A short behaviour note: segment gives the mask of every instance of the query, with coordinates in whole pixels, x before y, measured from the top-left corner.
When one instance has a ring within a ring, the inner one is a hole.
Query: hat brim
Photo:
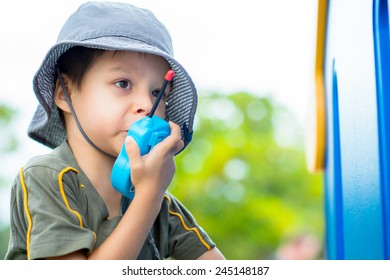
[[[83,41],[63,41],[53,46],[47,54],[42,64],[34,77],[33,84],[34,91],[40,103],[33,117],[33,119],[28,129],[28,135],[35,140],[51,148],[59,146],[66,138],[66,132],[63,126],[57,109],[53,101],[53,95],[55,88],[56,73],[55,68],[57,61],[62,54],[72,47],[79,46],[108,50],[123,51],[140,52],[152,54],[165,58],[175,73],[172,83],[172,89],[170,94],[167,99],[169,106],[166,112],[170,120],[179,125],[182,129],[183,139],[186,133],[192,133],[194,116],[196,111],[197,103],[197,92],[192,80],[184,68],[170,55],[155,47],[141,41],[127,38],[110,36],[111,37],[101,37],[90,39]],[[189,145],[189,141],[185,141],[185,146]],[[183,129],[188,129],[188,131],[183,131]]]

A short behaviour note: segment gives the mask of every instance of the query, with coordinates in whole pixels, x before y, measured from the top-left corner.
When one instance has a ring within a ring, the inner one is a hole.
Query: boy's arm
[[[59,260],[99,260],[114,260],[137,259],[144,243],[147,235],[152,225],[160,210],[158,205],[161,205],[161,203],[154,202],[153,199],[141,199],[137,190],[137,194],[118,225],[108,238],[96,249],[89,255],[86,255],[84,251],[80,250],[66,255],[48,258],[46,259]]]
[[[119,223],[115,229],[105,241],[89,255],[81,251],[74,252],[64,256],[53,258],[54,259],[101,259],[105,260],[114,259],[136,259],[140,252],[148,234],[155,220],[159,213],[165,192],[169,185],[175,172],[174,155],[181,150],[184,144],[181,140],[181,136],[180,127],[170,122],[171,131],[171,135],[157,145],[148,155],[141,157],[139,149],[135,141],[127,140],[127,150],[128,154],[131,159],[132,181],[136,187],[136,194],[132,202]]]
[[[225,260],[225,258],[221,252],[219,251],[217,247],[215,247],[201,255],[198,259],[199,260]]]
[[[137,259],[144,243],[147,235],[153,223],[159,212],[159,204],[155,203],[151,200],[136,199],[137,196],[140,197],[138,192],[136,196],[119,223],[115,229],[111,234],[99,247],[92,251],[91,255],[86,255],[85,251],[80,250],[66,255],[48,258],[46,259],[69,260],[114,260]]]

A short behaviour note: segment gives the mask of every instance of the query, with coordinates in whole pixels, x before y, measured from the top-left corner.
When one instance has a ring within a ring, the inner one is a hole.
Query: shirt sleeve
[[[11,211],[13,220],[11,227],[12,236],[17,236],[13,240],[14,246],[20,248],[25,247],[27,259],[38,259],[63,255],[80,250],[92,251],[96,241],[96,235],[93,231],[89,230],[85,222],[85,210],[80,202],[83,198],[80,189],[80,184],[78,180],[78,171],[70,167],[65,167],[62,169],[54,169],[47,166],[41,166],[37,165],[28,167],[20,172],[19,178],[15,181],[13,198]]]
[[[199,257],[204,253],[216,246],[207,234],[197,223],[195,219],[189,211],[171,194],[166,194],[165,198],[168,204],[169,236],[169,245],[170,257],[176,259],[195,259]]]

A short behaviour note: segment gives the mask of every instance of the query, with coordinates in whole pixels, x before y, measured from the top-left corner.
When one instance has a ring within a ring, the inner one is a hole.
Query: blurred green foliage
[[[303,144],[302,129],[292,115],[285,109],[269,98],[256,96],[246,93],[238,93],[230,95],[209,94],[201,96],[193,141],[185,151],[176,157],[177,171],[170,191],[182,201],[212,238],[228,259],[269,259],[275,257],[275,252],[280,245],[299,235],[309,234],[317,237],[322,242],[324,229],[322,179],[319,174],[309,174],[306,168]]]
[[[0,260],[3,260],[5,256],[7,250],[9,237],[9,227],[7,226],[5,227],[0,227]]]
[[[295,236],[308,233],[322,240],[324,228],[322,182],[321,175],[308,173],[306,168],[303,145],[302,129],[291,113],[268,97],[261,97],[246,93],[237,93],[232,95],[210,94],[201,94],[195,124],[194,139],[187,149],[176,157],[177,172],[169,190],[185,204],[228,259],[268,259],[275,258],[275,253],[279,246]],[[15,112],[5,106],[0,106],[0,128],[2,132],[8,130],[7,126]],[[0,225],[0,259],[4,257],[8,242],[9,228]],[[1,143],[0,152],[15,150],[17,142],[13,140],[14,144]]]
[[[18,142],[16,137],[12,128],[12,121],[14,120],[17,113],[16,110],[4,104],[0,104],[0,135],[2,136],[0,139],[0,154],[3,154],[15,152],[18,146]],[[4,224],[4,222],[0,220],[0,259],[3,259],[5,255],[7,249],[9,237],[9,228],[8,224]],[[0,177],[0,190],[8,186],[9,182],[5,179]],[[6,164],[3,160],[2,164]]]
[[[15,119],[15,115],[17,114],[16,110],[12,108],[9,106],[2,104],[0,104],[0,131],[2,136],[0,139],[0,153],[4,153],[13,152],[17,149],[18,145],[18,143],[13,131],[12,132],[11,122]]]

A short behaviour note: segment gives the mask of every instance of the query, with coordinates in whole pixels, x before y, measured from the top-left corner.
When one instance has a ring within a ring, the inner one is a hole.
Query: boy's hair
[[[58,60],[57,65],[62,73],[66,74],[74,85],[75,85],[80,89],[82,81],[85,75],[95,62],[106,50],[89,48],[78,46],[71,48],[60,56]]]

